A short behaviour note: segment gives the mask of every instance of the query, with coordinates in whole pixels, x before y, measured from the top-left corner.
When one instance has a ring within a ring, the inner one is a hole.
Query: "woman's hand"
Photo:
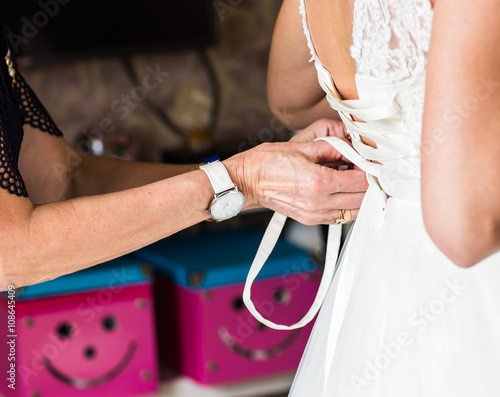
[[[276,143],[266,143],[224,161],[237,184],[244,193],[249,207],[262,206],[286,215],[304,224],[333,224],[339,216],[339,209],[351,209],[352,219],[356,218],[363,198],[368,185],[365,173],[358,169],[342,171],[323,165],[338,163],[351,163],[326,142],[312,142],[316,138],[322,136],[336,136],[346,140],[342,123],[334,120],[321,120],[312,124],[294,137],[290,142]]]

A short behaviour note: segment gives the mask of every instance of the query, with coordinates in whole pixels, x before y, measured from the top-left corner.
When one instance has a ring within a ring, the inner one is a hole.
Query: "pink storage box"
[[[154,323],[154,311],[151,282],[132,261],[121,258],[109,264],[105,264],[35,286],[31,286],[18,291],[16,298],[15,377],[15,389],[7,388],[9,382],[0,382],[1,392],[6,396],[26,397],[81,396],[117,397],[156,392],[158,377]],[[9,351],[1,351],[2,371],[8,369],[10,364],[6,359]],[[2,299],[0,304],[1,318],[6,319],[7,300]],[[4,340],[1,348],[8,346]],[[57,295],[48,295],[51,290]],[[6,338],[6,333],[2,332],[2,337]],[[2,324],[2,331],[7,328]]]
[[[246,380],[296,370],[312,328],[312,323],[305,327],[294,331],[277,331],[260,324],[249,312],[243,304],[242,295],[245,278],[263,233],[251,230],[238,230],[190,236],[173,236],[135,253],[152,265],[158,273],[155,283],[155,293],[160,353],[160,362],[171,368],[204,384],[214,384]],[[305,315],[314,299],[320,280],[321,272],[310,260],[307,252],[280,240],[260,277],[253,286],[252,297],[258,309],[267,317],[278,323],[293,324]]]

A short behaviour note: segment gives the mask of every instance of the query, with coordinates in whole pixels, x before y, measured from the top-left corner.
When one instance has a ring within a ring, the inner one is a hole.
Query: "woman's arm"
[[[339,119],[338,113],[329,106],[324,92],[318,82],[317,74],[314,64],[309,61],[311,57],[303,29],[298,0],[284,0],[275,27],[271,48],[268,71],[267,88],[269,105],[274,114],[290,129],[294,130],[303,128],[313,122],[322,118]]]
[[[35,205],[30,199],[17,197],[0,188],[0,290],[5,290],[9,284],[21,286],[52,279],[111,259],[128,253],[208,218],[206,211],[213,197],[211,185],[204,171],[196,170],[136,188],[39,205]],[[319,164],[345,159],[326,142],[290,142],[261,145],[223,161],[233,179],[248,199],[245,208],[264,206],[278,211],[305,223],[333,223],[338,216],[338,208],[358,210],[367,187],[365,174],[359,170],[337,171]],[[344,135],[337,122],[322,120],[303,130],[304,136]],[[59,148],[54,154],[57,161],[66,161],[61,138],[50,137]],[[70,180],[69,176],[62,181],[62,186],[71,186]],[[64,193],[67,187],[59,187],[54,181],[55,190]],[[102,177],[106,170],[102,170],[101,175],[95,173],[94,178]]]
[[[206,211],[213,195],[207,176],[200,170],[184,175],[171,178],[141,187],[120,192],[74,199],[66,201],[36,206],[28,198],[20,198],[0,189],[0,247],[0,290],[5,290],[8,284],[19,286],[28,285],[52,279],[111,259],[125,254],[208,218]]]
[[[194,170],[198,167],[194,164],[188,165],[179,165],[158,163],[132,162],[106,157],[81,155],[64,139],[45,133],[27,125],[24,128],[24,138],[19,160],[19,167],[31,199],[36,204],[55,202],[83,196],[115,192],[144,185]]]
[[[82,161],[75,171],[72,182],[72,197],[79,197],[91,195],[115,192],[143,185],[189,172],[197,169],[200,164],[190,164],[184,165],[126,161],[113,158],[96,156],[81,156]]]
[[[478,2],[463,0],[440,0],[436,2],[428,64],[422,145],[422,194],[424,219],[427,230],[435,243],[453,262],[462,267],[472,266],[500,249],[500,123],[496,117],[500,108],[500,0],[482,0]]]

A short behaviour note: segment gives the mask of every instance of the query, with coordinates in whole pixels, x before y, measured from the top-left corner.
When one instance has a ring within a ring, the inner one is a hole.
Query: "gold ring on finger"
[[[339,209],[339,215],[337,219],[335,220],[335,224],[344,224],[347,222],[347,218],[346,220],[345,215],[346,211],[342,209]]]

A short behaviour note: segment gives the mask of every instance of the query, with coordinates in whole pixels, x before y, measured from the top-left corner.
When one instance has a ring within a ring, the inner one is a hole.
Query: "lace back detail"
[[[406,1],[384,0],[356,0],[354,6],[353,29],[353,44],[351,48],[351,55],[356,62],[358,74],[379,79],[386,84],[390,84],[402,81],[425,70],[427,54],[429,47],[433,11],[429,0],[410,0]]]
[[[18,168],[18,158],[21,145],[23,132],[22,131],[23,121],[21,113],[18,106],[13,97],[13,89],[9,86],[7,66],[2,63],[0,70],[0,187],[9,191],[9,192],[18,196],[28,196],[27,191]]]

